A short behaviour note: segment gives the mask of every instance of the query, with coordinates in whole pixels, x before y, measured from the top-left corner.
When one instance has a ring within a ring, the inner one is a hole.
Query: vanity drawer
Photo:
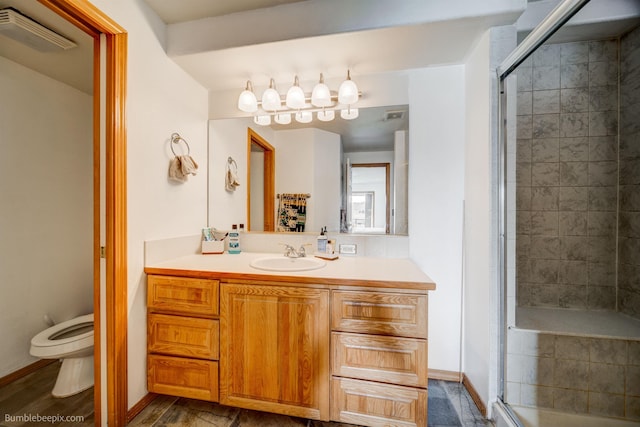
[[[418,426],[423,427],[427,425],[427,390],[417,388],[380,384],[366,381],[336,378],[332,378],[332,395],[331,416],[332,420],[346,423],[371,426],[400,426],[405,427]]]
[[[219,359],[219,321],[214,319],[196,318],[150,313],[148,317],[148,352],[207,359]]]
[[[427,295],[383,293],[374,292],[332,291],[332,329],[341,331],[374,334],[391,335],[421,338],[426,339],[428,334],[427,323]]]
[[[148,355],[148,388],[150,392],[217,402],[218,398],[218,362],[156,355]]]
[[[168,276],[148,275],[148,283],[147,304],[149,309],[153,311],[162,311],[180,313],[191,315],[217,316],[219,312],[219,280],[211,280]]]
[[[427,372],[427,341],[421,339],[366,335],[334,332],[332,336],[332,374],[338,376],[369,380],[380,382],[399,384],[426,388],[428,383]]]

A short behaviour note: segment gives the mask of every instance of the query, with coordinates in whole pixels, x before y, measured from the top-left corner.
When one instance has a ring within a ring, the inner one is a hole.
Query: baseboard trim
[[[462,374],[462,383],[465,387],[481,414],[486,418],[487,416],[487,409],[485,405],[480,396],[470,381],[468,377],[464,374]]]
[[[441,370],[433,369],[428,369],[428,378],[436,380],[459,382],[463,381],[462,380],[462,375],[460,372],[454,371]]]
[[[34,372],[53,363],[57,362],[57,359],[41,359],[1,378],[0,379],[0,387],[2,387],[21,378]]]
[[[127,415],[126,418],[128,424],[138,415],[150,404],[159,396],[159,394],[153,393],[148,393],[141,398],[138,402],[127,411]]]

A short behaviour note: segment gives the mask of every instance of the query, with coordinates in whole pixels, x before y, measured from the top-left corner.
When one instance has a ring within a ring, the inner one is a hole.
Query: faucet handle
[[[305,246],[312,246],[312,244],[310,243],[303,243],[298,250],[298,252],[299,256],[303,257],[307,255],[306,254]]]
[[[295,254],[295,248],[292,246],[286,243],[280,242],[279,244],[284,246],[284,251],[285,249],[284,255],[286,256],[290,256],[291,254]]]

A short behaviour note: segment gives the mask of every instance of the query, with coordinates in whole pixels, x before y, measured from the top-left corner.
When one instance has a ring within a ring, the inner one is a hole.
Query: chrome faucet
[[[305,244],[301,245],[299,249],[296,252],[296,249],[292,246],[288,244],[282,243],[281,244],[285,246],[285,249],[284,256],[291,258],[297,258],[306,257],[306,253],[305,246],[309,246],[311,244]]]

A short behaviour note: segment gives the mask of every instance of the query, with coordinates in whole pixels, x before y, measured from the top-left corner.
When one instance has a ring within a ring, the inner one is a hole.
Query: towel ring
[[[186,145],[187,149],[187,155],[190,155],[190,147],[187,141],[183,138],[177,133],[173,133],[171,136],[171,143],[170,147],[172,152],[173,152],[174,156],[178,157],[174,149],[173,144],[178,144],[181,140]]]

